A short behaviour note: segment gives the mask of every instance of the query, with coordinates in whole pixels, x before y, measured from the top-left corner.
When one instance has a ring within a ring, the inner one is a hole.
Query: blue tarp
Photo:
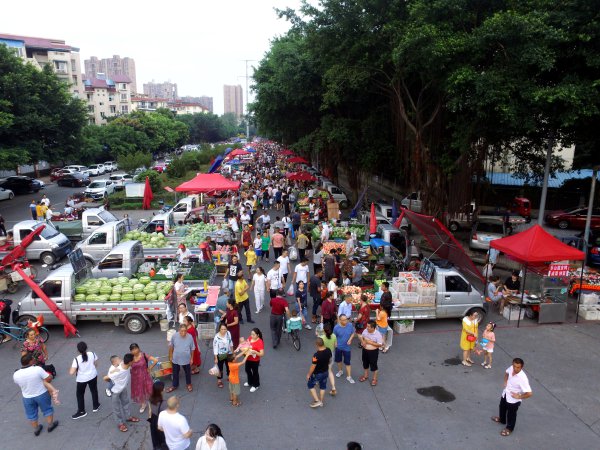
[[[548,187],[553,188],[559,188],[566,180],[573,179],[583,179],[592,176],[592,169],[582,169],[584,170],[561,172],[556,172],[550,175],[548,182]],[[503,172],[488,172],[486,174],[486,178],[492,185],[515,186],[525,186],[525,180],[516,176],[515,174]],[[541,186],[542,182],[540,181],[531,181],[527,184],[530,186]]]
[[[246,151],[253,153],[257,151],[253,148],[251,147],[247,147],[249,148],[246,148]]]
[[[226,147],[224,154],[225,155],[229,154],[232,150],[233,152],[233,148],[229,148],[231,147],[227,148]]]
[[[218,155],[215,159],[213,163],[210,168],[209,167],[208,173],[213,173],[218,170],[223,160],[224,159],[222,155]]]
[[[382,239],[378,238],[372,238],[370,241],[371,246],[376,248],[381,247],[391,246],[392,245],[388,242]]]

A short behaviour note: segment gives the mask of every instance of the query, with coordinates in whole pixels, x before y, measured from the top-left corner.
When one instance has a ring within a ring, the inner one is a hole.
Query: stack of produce
[[[424,281],[420,281],[417,285],[417,289],[416,291],[420,296],[420,300],[419,300],[421,304],[434,304],[437,290],[436,289],[436,285],[433,283],[429,283]]]
[[[352,234],[356,235],[358,239],[362,239],[365,235],[366,229],[366,225],[353,224],[346,227],[333,227],[330,237],[333,238],[337,238],[346,239],[346,232],[350,231]]]
[[[345,297],[345,299],[355,305],[358,305],[360,302],[361,295],[366,295],[368,304],[374,301],[375,295],[371,292],[367,291],[363,291],[360,287],[354,286],[343,286],[339,291],[341,295]]]
[[[131,231],[126,234],[124,238],[121,242],[129,241],[134,240],[139,240],[144,248],[162,248],[168,246],[168,242],[164,234],[160,233],[149,233],[141,231]]]
[[[335,249],[340,253],[344,255],[346,254],[345,242],[340,242],[328,241],[324,243],[323,244],[323,250],[325,255],[329,254],[331,249]]]
[[[186,237],[183,239],[182,243],[189,247],[196,247],[205,240],[207,236],[215,232],[218,228],[216,224],[208,223],[198,223],[196,224],[189,225]]]
[[[157,282],[152,282],[149,276],[143,276],[138,279],[130,279],[126,277],[89,279],[75,288],[75,301],[84,302],[130,301],[149,301],[164,300],[165,296],[171,289],[173,283],[171,281]]]

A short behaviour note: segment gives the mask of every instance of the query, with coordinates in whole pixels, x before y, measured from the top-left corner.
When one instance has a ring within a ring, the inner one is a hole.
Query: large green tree
[[[36,162],[42,160],[53,163],[72,159],[71,155],[77,154],[81,144],[81,131],[88,119],[84,104],[81,100],[77,99],[70,93],[67,85],[59,79],[49,65],[40,70],[31,64],[25,63],[4,45],[0,45],[0,167],[6,169],[15,169],[19,164]]]

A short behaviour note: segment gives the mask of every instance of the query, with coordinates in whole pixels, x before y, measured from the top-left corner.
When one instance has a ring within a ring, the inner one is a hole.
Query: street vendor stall
[[[529,229],[511,236],[491,241],[490,246],[506,254],[507,257],[523,264],[523,279],[521,291],[518,296],[513,296],[508,300],[509,304],[519,307],[517,318],[519,327],[521,318],[521,309],[534,306],[539,308],[539,323],[546,323],[550,321],[557,322],[565,322],[567,305],[566,298],[563,299],[556,295],[557,290],[548,284],[555,284],[560,294],[563,288],[567,291],[566,287],[560,287],[558,281],[552,281],[552,274],[548,272],[551,262],[560,261],[584,261],[585,257],[584,253],[572,247],[561,242],[547,232],[539,225],[535,225]],[[528,269],[540,274],[547,273],[549,279],[541,284],[538,292],[525,293]],[[554,278],[568,278],[568,263],[567,272],[555,274]],[[579,299],[577,305],[577,321],[579,312]]]

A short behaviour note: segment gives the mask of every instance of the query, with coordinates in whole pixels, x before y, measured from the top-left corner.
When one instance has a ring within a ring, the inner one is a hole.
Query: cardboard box
[[[339,219],[340,212],[339,208],[339,204],[336,202],[327,202],[327,211],[328,219]]]
[[[600,320],[600,309],[599,311],[597,307],[590,306],[586,306],[588,307],[580,307],[580,309],[579,314],[582,319],[587,320]]]
[[[581,305],[595,305],[599,303],[600,302],[600,298],[597,294],[593,293],[589,293],[585,294],[581,294]]]

